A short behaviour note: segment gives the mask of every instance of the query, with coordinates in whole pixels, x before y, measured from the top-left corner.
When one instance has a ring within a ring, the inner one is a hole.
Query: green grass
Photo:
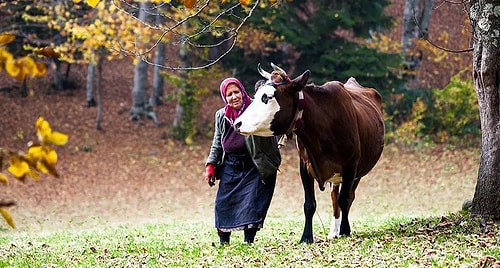
[[[18,233],[5,229],[0,229],[0,267],[324,267],[475,267],[493,267],[494,262],[500,259],[499,234],[495,223],[473,219],[464,213],[454,213],[439,217],[417,218],[395,218],[367,220],[352,223],[354,232],[350,237],[344,237],[326,241],[325,227],[315,220],[315,244],[298,244],[303,226],[302,221],[284,221],[270,220],[257,235],[256,242],[252,245],[244,244],[242,231],[233,233],[230,245],[221,247],[217,243],[218,239],[214,228],[204,223],[194,223],[158,224],[135,226],[104,227],[99,230],[78,231],[64,230],[53,233]]]

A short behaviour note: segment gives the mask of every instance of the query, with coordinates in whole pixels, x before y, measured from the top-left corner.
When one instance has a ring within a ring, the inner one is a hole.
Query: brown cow
[[[371,170],[379,159],[384,147],[384,124],[381,106],[381,97],[375,89],[362,87],[353,77],[344,84],[337,81],[328,82],[322,85],[306,84],[310,75],[309,69],[295,79],[289,78],[284,70],[272,64],[274,71],[270,74],[259,67],[259,71],[267,80],[266,84],[259,88],[252,103],[242,115],[235,122],[236,129],[243,135],[257,135],[262,136],[285,135],[290,136],[295,132],[300,159],[300,173],[305,195],[304,209],[305,217],[305,224],[301,242],[313,243],[312,219],[316,209],[316,203],[313,180],[317,181],[321,190],[325,190],[325,182],[333,183],[331,195],[335,220],[332,224],[329,236],[350,235],[351,231],[348,216],[351,205],[355,197],[355,191],[361,178]],[[277,74],[283,77],[276,79]]]

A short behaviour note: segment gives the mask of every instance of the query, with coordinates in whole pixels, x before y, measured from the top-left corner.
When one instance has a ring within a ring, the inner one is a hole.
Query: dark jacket
[[[245,136],[245,141],[247,149],[262,178],[265,178],[276,173],[281,163],[281,157],[276,137],[263,137],[250,135],[252,136]],[[222,165],[224,160],[224,152],[222,146],[222,138],[226,130],[227,125],[224,121],[224,108],[220,108],[215,114],[215,124],[214,137],[208,158],[206,164],[212,164],[216,167]]]

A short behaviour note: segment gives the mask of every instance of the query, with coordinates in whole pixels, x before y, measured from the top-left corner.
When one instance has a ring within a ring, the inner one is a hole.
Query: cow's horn
[[[284,70],[278,66],[271,62],[271,65],[273,69],[280,72],[286,76],[288,76],[285,70]]]
[[[271,78],[271,73],[268,72],[262,69],[260,63],[258,63],[258,71],[265,79],[270,80]]]

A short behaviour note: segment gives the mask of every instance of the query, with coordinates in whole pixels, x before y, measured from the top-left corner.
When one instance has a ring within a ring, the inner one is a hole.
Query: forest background
[[[210,222],[212,197],[215,193],[202,182],[203,168],[213,129],[213,113],[222,104],[218,95],[218,85],[223,78],[230,75],[240,76],[250,90],[257,79],[256,66],[273,61],[288,70],[292,77],[304,71],[307,63],[290,65],[291,60],[282,58],[283,46],[262,45],[260,41],[272,38],[256,30],[258,26],[241,33],[244,38],[261,37],[238,45],[218,64],[200,72],[167,70],[164,96],[154,107],[155,121],[133,117],[134,97],[134,73],[138,66],[131,57],[102,60],[101,123],[96,127],[99,110],[86,96],[88,65],[77,60],[71,66],[59,87],[57,72],[49,66],[67,66],[62,62],[54,63],[52,59],[38,58],[47,68],[45,75],[19,81],[2,72],[0,100],[2,104],[0,146],[23,150],[34,135],[34,123],[39,116],[44,116],[58,130],[68,134],[70,138],[67,145],[58,149],[60,161],[58,168],[61,177],[26,182],[12,181],[0,198],[14,201],[18,204],[11,209],[20,230],[32,229],[53,230],[62,227],[89,227],[112,223],[162,221],[181,219],[199,219]],[[357,218],[400,214],[430,214],[459,209],[463,199],[472,197],[479,154],[479,121],[474,90],[471,80],[471,53],[449,53],[434,46],[425,40],[417,40],[412,50],[422,61],[416,73],[406,72],[401,63],[394,60],[400,58],[404,1],[393,1],[382,10],[392,18],[393,27],[385,29],[370,39],[372,48],[385,54],[360,54],[342,61],[353,61],[353,69],[332,68],[331,80],[344,80],[353,74],[361,84],[377,87],[384,97],[387,132],[387,148],[380,162],[366,181],[365,192],[361,192],[354,206],[359,206]],[[460,5],[435,3],[427,39],[442,47],[459,50],[470,47],[471,34],[466,14]],[[274,210],[293,217],[301,217],[302,192],[297,172],[297,161],[293,145],[283,150],[284,158]],[[187,102],[199,108],[190,119],[194,129],[178,123],[179,104],[182,100],[179,88],[189,88]],[[378,75],[363,73],[368,63],[361,60],[371,58],[373,62],[391,58]],[[359,38],[347,30],[338,30],[338,35],[361,46],[370,47],[365,38]],[[337,50],[334,59],[349,55],[360,49],[347,47]],[[166,50],[167,57],[179,59],[186,56],[178,48]],[[310,32],[302,30],[293,46],[300,47],[300,40],[310,40]],[[150,66],[146,82],[149,89],[153,83],[155,70]],[[328,199],[323,199],[322,212],[328,215]],[[403,194],[390,199],[386,196],[389,191]],[[455,182],[451,189],[442,176]],[[286,55],[296,57],[300,50]],[[324,77],[318,77],[314,82],[320,83]],[[50,56],[49,50],[44,50],[44,56]],[[329,194],[320,194],[321,198],[328,198]],[[184,212],[190,207],[189,216]],[[408,75],[414,83],[408,83]]]

